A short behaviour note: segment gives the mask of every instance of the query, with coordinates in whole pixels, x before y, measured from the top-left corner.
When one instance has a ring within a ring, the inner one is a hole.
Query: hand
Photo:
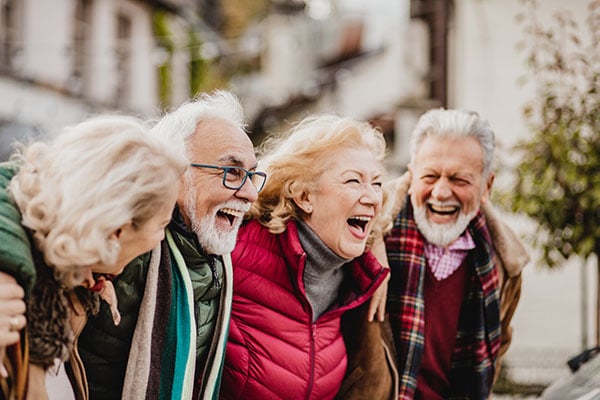
[[[3,361],[6,347],[15,343],[20,339],[20,331],[26,324],[25,312],[26,306],[24,300],[24,290],[16,281],[13,277],[5,273],[0,272],[0,376],[6,377],[7,373],[3,365]]]
[[[388,284],[390,277],[389,273],[385,280],[375,292],[372,297],[369,305],[367,317],[368,317],[368,321],[373,321],[376,315],[378,321],[383,321],[385,317],[385,312],[387,297]],[[380,263],[385,268],[389,268],[385,246],[383,237],[377,237],[375,240],[371,248],[372,252]]]
[[[381,285],[375,292],[372,297],[370,302],[367,317],[368,315],[368,321],[372,322],[376,316],[378,321],[384,321],[385,316],[385,312],[387,297],[388,284],[390,276],[388,275],[385,280]]]

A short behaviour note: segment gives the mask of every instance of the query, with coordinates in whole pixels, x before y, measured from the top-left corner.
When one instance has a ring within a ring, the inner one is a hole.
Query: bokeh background
[[[218,88],[228,88],[240,97],[245,108],[249,133],[257,146],[267,134],[281,130],[308,113],[333,112],[369,121],[383,130],[390,147],[387,163],[392,177],[403,172],[408,161],[408,135],[420,113],[432,107],[468,108],[487,118],[496,131],[498,146],[495,203],[510,225],[516,229],[532,252],[533,260],[525,269],[522,298],[514,320],[514,340],[506,358],[502,382],[497,386],[495,398],[536,397],[547,385],[570,374],[565,361],[584,349],[597,345],[597,258],[594,251],[568,251],[550,266],[539,243],[540,227],[535,207],[527,206],[529,216],[515,210],[515,198],[527,199],[528,194],[515,186],[523,160],[546,157],[534,151],[519,153],[514,147],[523,141],[545,141],[551,131],[545,130],[543,111],[556,104],[547,102],[555,93],[549,83],[571,79],[589,89],[579,96],[598,104],[599,42],[598,1],[586,0],[368,0],[0,0],[0,160],[9,159],[15,141],[25,142],[100,112],[118,112],[154,119],[198,93]],[[598,108],[586,108],[587,117],[571,123],[586,125],[584,138],[590,142],[582,151],[580,165],[593,162],[586,154],[598,153]],[[597,80],[585,81],[585,71],[560,69],[580,62]],[[580,61],[555,55],[578,54]],[[568,192],[561,192],[557,201],[567,201]],[[585,190],[600,190],[588,182]],[[562,86],[557,93],[573,94]],[[587,239],[594,241],[599,235],[589,233]],[[573,131],[558,129],[560,135]]]

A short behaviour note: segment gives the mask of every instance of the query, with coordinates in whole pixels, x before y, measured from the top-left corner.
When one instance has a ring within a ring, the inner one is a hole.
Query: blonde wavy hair
[[[329,158],[332,154],[355,148],[370,150],[377,161],[382,162],[386,154],[385,139],[380,131],[366,123],[331,114],[308,116],[286,134],[269,137],[260,148],[259,169],[266,172],[268,177],[266,184],[249,212],[250,217],[255,218],[272,233],[276,234],[285,231],[287,223],[290,219],[300,220],[306,216],[293,200],[303,193],[316,190],[316,178],[324,173],[330,166]],[[377,226],[377,232],[382,229]]]
[[[82,282],[81,267],[101,263],[112,266],[116,261],[121,248],[117,241],[108,237],[130,220],[135,230],[141,227],[166,203],[167,193],[177,189],[179,180],[188,164],[182,143],[164,141],[150,135],[142,122],[134,118],[122,116],[97,116],[71,127],[67,127],[49,142],[38,141],[26,147],[14,157],[23,165],[10,183],[9,191],[22,214],[22,224],[32,231],[35,243],[44,255],[46,263],[54,268],[57,279],[70,288]]]

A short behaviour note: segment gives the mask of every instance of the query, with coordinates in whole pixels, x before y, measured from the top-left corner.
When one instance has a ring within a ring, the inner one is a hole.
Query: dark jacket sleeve
[[[348,363],[347,370],[340,389],[335,399],[344,400],[376,399],[381,400],[396,400],[398,396],[398,387],[399,381],[397,368],[395,364],[396,356],[388,320],[382,323],[378,321],[368,322],[367,315],[369,303],[367,302],[360,307],[346,312],[342,318],[341,327],[345,342],[348,356]]]
[[[0,163],[0,271],[7,273],[13,276],[25,290],[27,294],[31,291],[35,277],[35,269],[31,252],[31,244],[27,234],[21,223],[21,215],[16,205],[12,200],[8,192],[8,186],[12,178],[18,171],[19,166],[15,163]]]
[[[118,327],[114,325],[110,309],[106,302],[101,301],[98,313],[94,315],[90,315],[85,326],[78,339],[78,350],[84,365],[90,392],[90,399],[120,399],[122,394],[129,353],[143,295],[150,257],[150,252],[138,257],[128,264],[122,273],[113,280],[114,285],[118,300],[118,308],[121,315],[121,321]]]

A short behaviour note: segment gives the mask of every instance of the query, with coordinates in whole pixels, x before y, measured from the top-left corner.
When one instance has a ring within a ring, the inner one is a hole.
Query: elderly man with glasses
[[[152,130],[153,134],[173,138],[172,143],[185,143],[185,150],[193,168],[188,168],[182,179],[175,208],[160,247],[133,260],[119,276],[113,279],[122,318],[118,326],[114,325],[110,310],[103,302],[97,315],[89,317],[77,345],[86,370],[90,399],[153,399],[164,398],[181,399],[214,398],[218,395],[232,300],[230,253],[235,246],[238,229],[245,214],[256,199],[266,180],[266,174],[255,171],[257,163],[253,145],[244,130],[242,109],[237,99],[229,92],[217,91],[189,102],[162,118]],[[26,273],[16,277],[23,286],[27,286]]]

